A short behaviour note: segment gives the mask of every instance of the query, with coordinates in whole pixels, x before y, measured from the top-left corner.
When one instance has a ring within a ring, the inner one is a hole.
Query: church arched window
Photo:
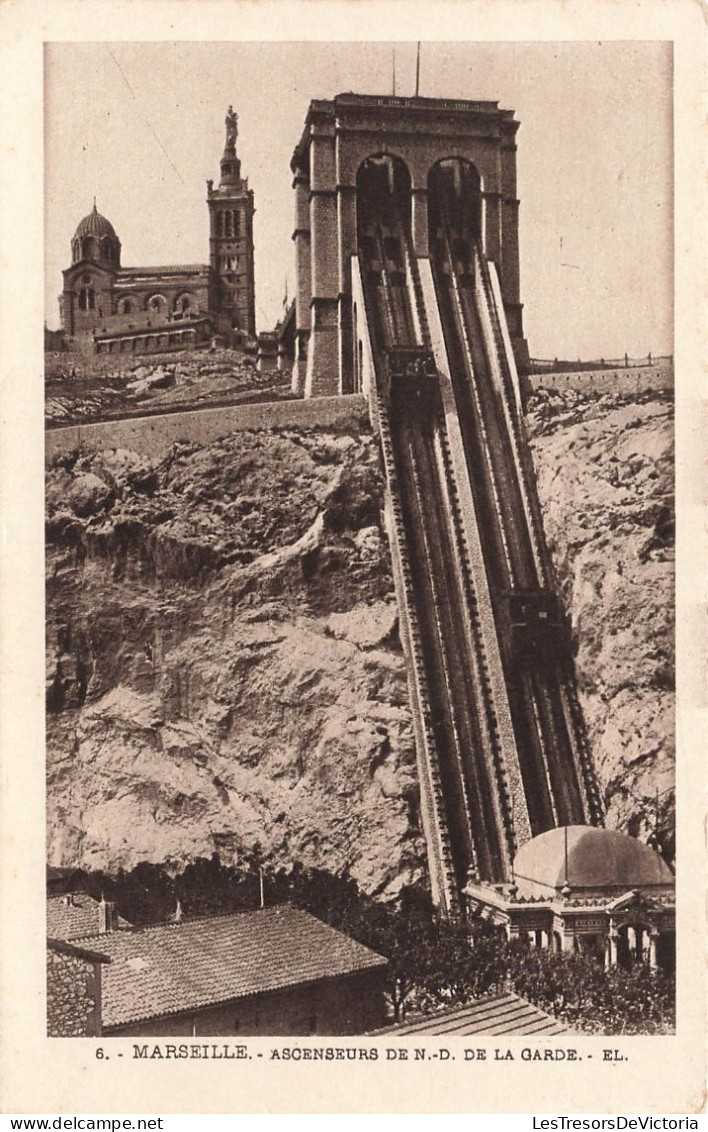
[[[82,287],[79,292],[79,310],[86,312],[93,311],[95,308],[95,290],[91,287]]]
[[[167,309],[167,302],[163,295],[159,294],[155,294],[148,299],[147,306],[148,310],[155,314],[159,314]]]

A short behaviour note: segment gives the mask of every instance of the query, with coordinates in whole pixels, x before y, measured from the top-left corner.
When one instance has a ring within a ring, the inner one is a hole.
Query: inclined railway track
[[[493,592],[498,634],[504,638],[508,613],[504,596],[515,591],[540,592],[554,590],[552,571],[544,541],[537,496],[530,486],[526,441],[505,356],[487,266],[478,248],[457,240],[445,228],[438,234],[433,257],[437,299],[451,363],[452,378],[466,449],[468,467],[483,528],[483,551]],[[573,686],[569,656],[543,657],[540,663],[511,656],[508,646],[503,652],[504,669],[533,834],[555,826],[601,821],[600,805]],[[483,314],[488,317],[493,336],[485,335]]]
[[[482,637],[464,541],[440,400],[433,382],[432,402],[421,407],[414,396],[390,394],[397,404],[389,417],[387,398],[379,395],[378,401],[385,461],[399,499],[400,539],[410,566],[412,601],[419,642],[419,662],[423,665],[445,822],[449,830],[455,886],[461,888],[470,868],[490,881],[506,874],[515,846],[510,799],[503,766]],[[425,333],[424,309],[412,307],[417,295],[403,233],[390,224],[369,226],[363,239],[367,308],[377,360],[382,373],[391,350],[426,345],[418,339]]]
[[[495,696],[506,694],[531,831],[534,835],[557,825],[601,823],[601,808],[569,661],[562,649],[543,657],[515,653],[509,645],[509,595],[530,595],[537,601],[552,601],[554,578],[545,542],[517,394],[505,356],[503,336],[486,262],[474,242],[466,247],[444,227],[437,232],[433,250],[433,279],[464,450],[463,464],[453,462],[428,327],[426,303],[405,227],[391,203],[380,203],[359,228],[361,277],[376,374],[375,404],[388,487],[390,535],[397,548],[396,580],[414,709],[425,835],[436,844],[430,862],[443,908],[454,916],[468,872],[495,883],[508,878],[517,843],[512,801]],[[469,479],[494,617],[493,629],[481,617],[454,466]],[[495,630],[500,647],[504,679],[493,690],[488,661],[489,632]]]

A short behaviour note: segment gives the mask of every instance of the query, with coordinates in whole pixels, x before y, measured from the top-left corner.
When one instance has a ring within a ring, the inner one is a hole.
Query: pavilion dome
[[[522,895],[549,896],[553,890],[559,891],[567,884],[574,893],[586,889],[621,891],[674,884],[674,876],[660,855],[642,842],[618,831],[586,826],[571,826],[549,830],[527,842],[517,853],[514,863],[514,878]]]
[[[116,233],[110,221],[98,212],[94,201],[93,209],[91,213],[82,219],[77,227],[75,234],[75,238],[80,238],[90,236],[99,239],[106,237],[117,239]]]

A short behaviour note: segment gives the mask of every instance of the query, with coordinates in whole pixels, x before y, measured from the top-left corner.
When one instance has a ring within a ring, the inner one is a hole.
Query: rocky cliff
[[[61,460],[47,474],[47,525],[49,861],[112,870],[148,860],[175,868],[216,851],[229,864],[257,849],[276,866],[294,861],[352,875],[366,891],[387,896],[424,874],[425,853],[418,822],[414,747],[388,553],[381,521],[382,480],[374,438],[314,431],[240,433],[208,447],[181,446],[159,463],[120,450]],[[608,823],[640,834],[653,824],[654,792],[672,786],[671,406],[658,394],[639,401],[543,392],[531,398],[529,421],[548,531],[572,614],[583,705],[608,803]],[[660,798],[663,811],[670,805],[671,791]]]
[[[174,866],[215,851],[229,864],[250,853],[255,845],[275,865],[300,860],[312,866],[350,873],[366,890],[388,894],[420,876],[425,851],[418,830],[414,749],[387,547],[381,526],[382,485],[374,439],[323,433],[240,433],[206,448],[180,448],[156,466],[126,451],[104,452],[57,464],[49,473],[47,494],[49,861],[111,870],[145,860]]]
[[[607,809],[607,825],[645,838],[658,827],[670,857],[673,839],[675,737],[674,732],[674,497],[673,404],[670,395],[657,390],[637,397],[615,393],[597,396],[588,391],[538,392],[529,401],[528,422],[546,532],[572,622],[581,702]]]

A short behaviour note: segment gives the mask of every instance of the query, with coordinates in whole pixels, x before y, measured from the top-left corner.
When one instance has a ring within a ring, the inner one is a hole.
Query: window
[[[95,293],[92,287],[84,287],[79,292],[79,309],[84,312],[93,311],[95,308]]]

